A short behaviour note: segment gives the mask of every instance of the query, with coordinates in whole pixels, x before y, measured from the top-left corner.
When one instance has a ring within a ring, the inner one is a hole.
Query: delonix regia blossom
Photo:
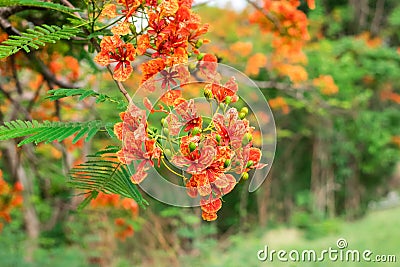
[[[249,84],[243,83],[243,77],[233,73],[225,73],[227,68],[222,68],[214,56],[206,55],[201,61],[178,65],[160,72],[147,80],[136,93],[127,110],[121,114],[122,122],[115,124],[114,133],[122,143],[122,148],[117,154],[120,161],[130,167],[132,174],[131,179],[133,183],[143,185],[146,192],[165,203],[182,206],[201,206],[203,220],[212,221],[216,219],[218,210],[222,207],[222,198],[234,189],[237,183],[254,175],[254,171],[264,169],[256,187],[265,179],[271,164],[275,147],[275,130],[272,114],[264,97],[259,98],[261,102],[254,103],[246,101],[246,97],[257,97],[257,90],[249,90]],[[191,197],[192,201],[172,201],[156,195],[161,192],[177,198],[182,196],[182,187],[186,196]],[[180,188],[179,192],[169,189],[170,185]],[[177,181],[177,177],[181,185],[174,184],[167,180]],[[243,92],[241,96],[239,83],[243,85]],[[268,156],[263,158],[263,149]],[[145,184],[148,179],[152,179],[150,183]],[[168,186],[161,186],[166,181]],[[236,76],[242,80],[237,82]],[[157,175],[160,179],[154,180]]]

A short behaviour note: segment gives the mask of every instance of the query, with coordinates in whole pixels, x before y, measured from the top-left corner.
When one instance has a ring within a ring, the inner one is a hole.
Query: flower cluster
[[[0,232],[2,231],[3,225],[2,221],[9,222],[11,221],[11,217],[10,214],[11,210],[17,207],[22,205],[23,198],[21,193],[23,189],[22,184],[18,182],[12,187],[3,179],[1,169],[0,171]]]
[[[264,0],[262,6],[251,15],[250,21],[259,25],[261,30],[265,33],[272,35],[272,45],[274,52],[269,59],[269,63],[273,69],[277,71],[279,75],[289,77],[294,84],[306,81],[308,78],[307,73],[302,65],[307,62],[306,56],[303,52],[303,47],[310,38],[308,30],[308,22],[306,14],[299,9],[300,4],[300,0],[280,0],[278,1]],[[308,8],[315,9],[315,2],[312,0],[307,0]]]
[[[132,199],[126,198],[122,198],[116,194],[107,194],[100,192],[97,198],[93,199],[90,204],[92,208],[96,209],[100,209],[104,212],[109,210],[106,208],[110,208],[110,210],[117,210],[119,215],[123,215],[123,217],[119,217],[115,218],[114,223],[115,227],[115,231],[114,235],[119,239],[123,241],[134,234],[134,229],[131,222],[138,214],[138,204]]]
[[[163,92],[156,103],[152,103],[148,98],[144,98],[143,104],[148,110],[149,114],[157,113],[162,115],[161,124],[158,130],[151,126],[151,122],[146,116],[146,111],[132,103],[126,112],[121,113],[122,122],[116,124],[114,128],[115,135],[123,142],[122,148],[117,154],[122,163],[135,165],[135,171],[131,178],[134,183],[140,183],[146,178],[148,170],[153,167],[162,165],[172,173],[181,177],[189,196],[193,198],[199,198],[203,220],[211,221],[217,219],[217,212],[222,206],[221,198],[228,193],[233,190],[239,179],[248,179],[250,170],[265,167],[261,162],[261,152],[259,148],[254,147],[252,142],[254,129],[246,118],[249,112],[248,107],[243,107],[239,110],[231,105],[239,100],[237,93],[239,89],[234,77],[223,83],[217,71],[216,58],[210,55],[205,55],[202,61],[197,63],[197,74],[207,81],[203,87],[203,94],[210,105],[211,117],[202,115],[194,99],[184,97],[183,91],[191,87],[189,67],[185,68],[181,65],[168,70],[164,70],[147,82],[143,87],[153,91],[156,86]],[[181,173],[176,172],[178,168]]]
[[[143,73],[143,82],[166,67],[180,63],[187,62],[189,57],[194,54],[198,54],[198,48],[206,41],[200,37],[208,31],[208,24],[201,24],[200,17],[191,11],[191,8],[193,0],[170,0],[162,1],[148,0],[144,1],[134,0],[118,0],[114,3],[105,5],[101,12],[101,17],[111,20],[110,24],[115,26],[111,27],[112,36],[105,36],[100,43],[101,50],[95,58],[96,63],[105,66],[115,62],[114,73],[113,77],[117,80],[124,81],[129,78],[133,70],[131,63],[135,60],[135,57],[146,54],[153,59],[142,64],[141,69]],[[120,22],[115,25],[116,20]]]

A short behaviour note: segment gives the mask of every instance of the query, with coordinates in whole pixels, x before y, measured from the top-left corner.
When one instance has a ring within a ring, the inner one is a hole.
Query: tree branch
[[[246,0],[248,4],[249,3],[252,6],[258,11],[262,13],[279,31],[280,32],[282,32],[282,28],[281,24],[274,14],[271,14],[273,13],[267,11],[261,7],[255,2],[251,0]]]

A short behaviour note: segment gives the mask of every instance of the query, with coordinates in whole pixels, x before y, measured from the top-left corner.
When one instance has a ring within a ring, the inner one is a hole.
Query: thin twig
[[[11,95],[10,93],[5,90],[4,89],[0,84],[0,91],[11,103],[15,108],[23,113],[27,119],[32,120],[32,118],[28,111],[22,106],[21,106],[19,102],[15,101],[15,100]]]
[[[272,22],[275,27],[280,31],[278,32],[282,32],[282,28],[281,24],[274,14],[271,14],[273,13],[267,11],[261,7],[256,3],[255,2],[250,0],[246,0],[249,4],[253,6],[253,7],[264,15],[268,20]]]

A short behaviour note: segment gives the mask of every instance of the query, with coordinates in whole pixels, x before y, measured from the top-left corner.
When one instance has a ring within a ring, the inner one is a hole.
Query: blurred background
[[[145,196],[150,204],[146,210],[139,209],[136,203],[116,196],[102,194],[81,212],[76,209],[82,198],[67,185],[65,177],[70,167],[83,161],[85,155],[109,144],[106,136],[99,135],[90,143],[43,144],[15,149],[14,142],[1,142],[0,147],[0,266],[267,266],[366,266],[365,263],[297,263],[259,262],[256,253],[267,245],[273,249],[314,249],[318,251],[336,246],[337,238],[345,238],[350,249],[368,249],[377,254],[397,255],[397,263],[388,263],[384,266],[400,266],[399,242],[400,232],[400,60],[400,2],[396,0],[317,0],[315,9],[311,10],[303,0],[297,12],[281,9],[283,16],[296,16],[296,31],[279,37],[261,17],[255,6],[247,1],[196,1],[194,9],[210,27],[207,37],[211,42],[204,45],[201,51],[215,54],[220,62],[234,67],[248,75],[260,87],[274,113],[278,136],[275,160],[266,182],[254,193],[248,193],[248,181],[239,183],[232,193],[224,197],[224,204],[216,222],[202,222],[199,209],[170,207]],[[118,121],[118,113],[106,105],[96,110],[89,108],[94,104],[88,100],[77,105],[69,100],[55,105],[45,100],[46,90],[53,88],[37,73],[23,68],[30,63],[17,55],[11,59],[13,68],[5,69],[3,61],[0,82],[0,120],[5,121],[21,116],[19,105],[25,105],[35,119],[51,119],[56,114],[64,119],[86,120],[100,118]],[[39,56],[52,72],[71,81],[111,94],[114,86],[108,75],[100,72],[85,52],[61,43],[47,48]],[[25,11],[15,21],[16,25],[44,19],[58,21],[63,19],[49,13],[34,13]],[[140,80],[133,78],[125,83],[133,92],[138,87]],[[22,91],[16,105],[11,93],[16,88]],[[38,104],[30,104],[25,100],[33,96]],[[24,180],[24,188],[15,181]],[[285,26],[285,19],[278,18]]]

